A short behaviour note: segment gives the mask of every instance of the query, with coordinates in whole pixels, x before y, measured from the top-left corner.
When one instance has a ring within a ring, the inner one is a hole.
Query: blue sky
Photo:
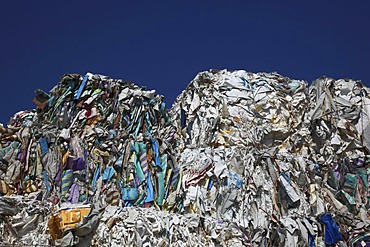
[[[0,122],[5,123],[17,111],[34,108],[32,101],[35,89],[39,88],[48,91],[57,83],[63,74],[92,72],[132,81],[164,95],[167,105],[171,105],[177,96],[198,72],[211,69],[243,69],[254,72],[264,71],[268,72],[275,71],[292,78],[310,81],[323,75],[335,78],[354,78],[368,85],[370,81],[370,31],[369,1],[216,1],[98,1],[4,1],[0,9],[0,65],[2,93],[0,100]]]

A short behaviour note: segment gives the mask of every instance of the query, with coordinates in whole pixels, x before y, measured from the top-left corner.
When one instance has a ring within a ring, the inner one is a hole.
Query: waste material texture
[[[39,89],[35,91],[35,109],[18,112],[0,130],[0,241],[1,245],[28,246],[309,246],[370,246],[370,190],[370,90],[359,81],[322,77],[309,84],[305,81],[287,78],[277,73],[254,73],[243,71],[211,70],[198,74],[178,97],[171,108],[166,108],[162,96],[155,92],[126,81],[113,79],[99,74],[67,74],[61,77],[60,82],[47,93]]]

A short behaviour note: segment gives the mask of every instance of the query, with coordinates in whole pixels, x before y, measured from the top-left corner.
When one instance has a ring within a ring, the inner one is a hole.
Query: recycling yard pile
[[[369,189],[370,175],[370,90],[360,82],[348,79],[318,78],[309,87],[306,81],[289,79],[276,73],[252,73],[244,71],[212,71],[199,73],[177,98],[171,109],[166,108],[162,96],[129,82],[89,73],[85,75],[66,74],[49,93],[37,89],[35,99],[36,109],[17,112],[7,125],[0,128],[0,243],[21,246],[92,246],[335,246],[370,246]]]

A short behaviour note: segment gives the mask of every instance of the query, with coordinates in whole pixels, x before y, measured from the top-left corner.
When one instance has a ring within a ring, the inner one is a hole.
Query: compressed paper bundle
[[[223,71],[201,72],[178,97],[171,111],[171,116],[180,134],[178,152],[183,173],[185,196],[184,205],[187,210],[205,216],[209,215],[235,224],[244,231],[250,242],[257,246],[310,246],[350,242],[356,239],[368,240],[369,221],[367,212],[369,207],[368,198],[369,159],[368,126],[370,113],[368,109],[368,89],[359,82],[351,80],[335,80],[328,78],[319,78],[307,89],[307,82],[288,78],[275,73],[251,73],[244,71]]]
[[[162,208],[165,194],[169,189],[168,182],[172,175],[171,171],[176,168],[176,161],[172,149],[174,130],[171,125],[161,96],[130,83],[111,79],[107,77],[88,73],[84,76],[69,74],[62,77],[60,83],[48,93],[38,90],[34,101],[37,105],[37,110],[18,112],[8,124],[8,129],[2,128],[2,147],[0,151],[2,196],[22,195],[37,200],[48,202],[56,208],[63,208],[63,212],[77,207],[81,204],[90,205],[93,209],[95,204],[104,206],[111,205],[123,207],[133,206]],[[60,225],[69,225],[55,219],[55,224],[49,225],[54,240],[61,238]],[[22,237],[21,233],[12,237]],[[176,189],[176,183],[170,189]]]

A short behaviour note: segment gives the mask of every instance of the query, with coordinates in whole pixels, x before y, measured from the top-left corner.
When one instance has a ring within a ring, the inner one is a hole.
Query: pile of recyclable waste
[[[18,112],[11,118],[6,127],[0,125],[0,243],[19,246],[274,246],[370,246],[369,187],[370,175],[370,90],[359,81],[321,77],[308,86],[306,81],[290,79],[277,73],[253,73],[244,71],[212,70],[199,73],[177,98],[171,109],[167,109],[160,94],[129,82],[89,73],[84,76],[67,73],[49,93],[36,89],[36,109]]]

